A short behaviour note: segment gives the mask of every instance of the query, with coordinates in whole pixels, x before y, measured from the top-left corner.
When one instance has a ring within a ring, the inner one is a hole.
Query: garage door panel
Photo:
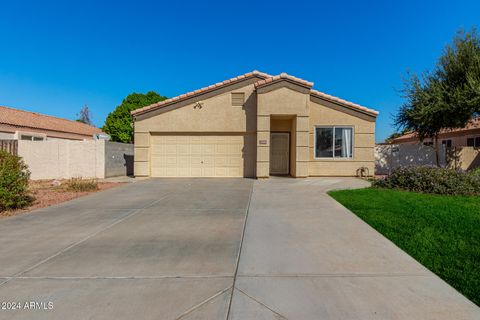
[[[241,135],[191,135],[183,134],[178,136],[170,135],[152,135],[151,140],[151,176],[160,177],[244,177],[244,158],[249,156],[243,154],[245,137]],[[249,159],[249,163],[254,160]]]
[[[207,144],[205,145],[203,150],[204,154],[215,154],[215,144]]]
[[[216,176],[221,177],[225,177],[229,176],[227,174],[227,168],[221,167],[220,168],[216,168],[215,173]]]
[[[173,155],[177,154],[177,145],[165,144],[164,146],[165,150],[165,154],[175,154]]]
[[[202,144],[197,144],[199,145],[190,145],[191,154],[197,155],[201,155],[204,147]]]

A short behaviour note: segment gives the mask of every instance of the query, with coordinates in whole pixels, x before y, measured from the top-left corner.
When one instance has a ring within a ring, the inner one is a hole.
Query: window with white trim
[[[22,133],[20,140],[35,141],[43,141],[45,140],[44,137],[40,136],[27,135],[23,135]]]
[[[353,158],[353,127],[337,126],[328,127],[320,126],[315,128],[315,158]]]

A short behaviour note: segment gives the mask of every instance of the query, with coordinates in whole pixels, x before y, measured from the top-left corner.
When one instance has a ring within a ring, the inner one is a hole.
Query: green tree
[[[130,112],[136,109],[167,99],[167,97],[162,96],[153,91],[151,91],[145,94],[136,93],[129,94],[116,109],[107,116],[105,123],[102,129],[104,132],[110,135],[113,141],[128,143],[133,142],[133,119]]]
[[[439,152],[438,137],[441,130],[465,127],[471,118],[480,113],[480,38],[475,28],[469,32],[459,31],[453,40],[451,44],[447,45],[432,72],[424,72],[421,77],[414,74],[406,79],[403,91],[405,101],[395,118],[395,125],[402,130],[415,131],[422,142],[426,138],[432,138],[436,152],[437,165],[439,165]]]

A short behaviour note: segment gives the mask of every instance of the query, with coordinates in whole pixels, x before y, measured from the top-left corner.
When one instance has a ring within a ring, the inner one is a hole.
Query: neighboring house
[[[313,83],[282,73],[276,77],[255,71],[192,92],[132,111],[134,117],[135,141],[134,171],[136,176],[166,177],[256,177],[263,178],[273,175],[289,175],[295,177],[320,176],[356,176],[362,169],[370,175],[374,173],[374,144],[375,123],[378,112],[312,89]]]
[[[93,139],[93,135],[102,133],[101,129],[79,122],[55,117],[32,112],[26,111],[0,106],[0,139],[26,140],[39,141],[60,139],[73,140],[89,140]]]
[[[445,147],[462,147],[466,146],[471,147],[480,147],[480,117],[472,119],[464,128],[462,128],[447,130],[442,131],[439,135],[438,142],[447,146]],[[410,132],[406,134],[396,138],[392,140],[391,144],[416,144],[421,143],[417,136],[415,132]],[[433,145],[433,140],[429,138],[423,140],[423,145]]]

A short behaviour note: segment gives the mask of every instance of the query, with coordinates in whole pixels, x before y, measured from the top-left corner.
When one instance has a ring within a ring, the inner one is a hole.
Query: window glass
[[[21,138],[21,140],[27,140],[31,141],[33,137],[28,135],[22,135]]]
[[[475,140],[475,147],[480,147],[480,137],[476,137]]]
[[[43,141],[44,140],[43,137],[33,137],[33,141]]]
[[[472,146],[473,148],[474,144],[474,138],[467,138],[467,146]]]
[[[315,151],[316,149],[315,156],[318,157],[333,157],[333,128],[316,128],[316,146]]]
[[[345,157],[349,158],[352,157],[352,129],[350,128],[335,128],[335,157]]]
[[[351,158],[353,154],[353,145],[352,141],[353,137],[353,129],[344,127],[319,127],[315,129],[316,138],[315,153],[315,158]]]

